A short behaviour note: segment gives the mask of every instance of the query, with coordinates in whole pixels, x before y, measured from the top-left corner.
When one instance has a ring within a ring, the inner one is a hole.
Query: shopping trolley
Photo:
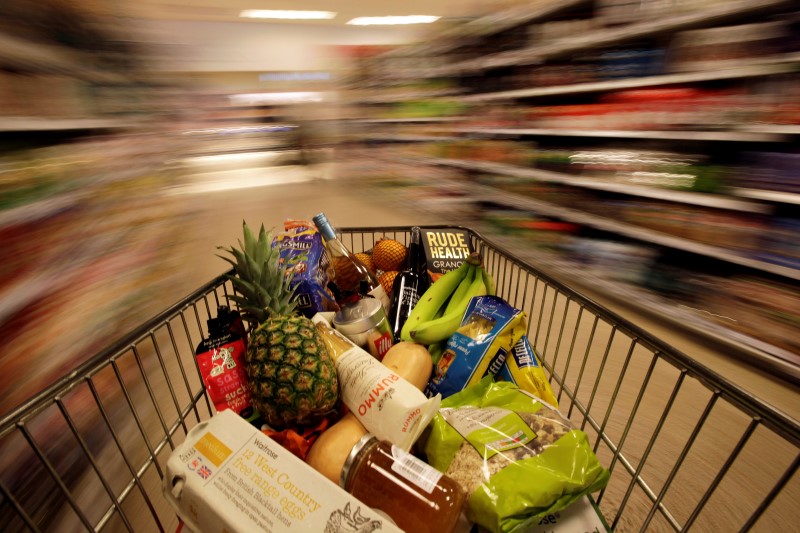
[[[588,435],[596,454],[612,474],[607,488],[592,497],[609,526],[616,531],[790,531],[800,526],[799,488],[800,424],[635,325],[524,262],[470,229],[466,231],[496,282],[498,294],[527,314],[528,335],[548,374],[562,412]],[[70,372],[0,421],[0,523],[5,530],[175,531],[179,521],[160,493],[166,458],[196,424],[211,417],[213,409],[205,393],[194,358],[194,349],[203,336],[206,320],[214,316],[218,305],[226,305],[234,287],[221,275]],[[380,237],[409,242],[410,227],[342,229],[344,243],[355,252],[369,250]]]

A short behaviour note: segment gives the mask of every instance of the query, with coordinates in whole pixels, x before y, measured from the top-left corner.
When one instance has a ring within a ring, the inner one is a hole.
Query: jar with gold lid
[[[386,441],[381,441],[371,434],[366,434],[353,447],[343,466],[340,477],[340,484],[345,490],[370,507],[385,514],[394,521],[396,525],[405,531],[419,533],[451,533],[456,529],[466,497],[463,491],[456,482],[423,461]]]

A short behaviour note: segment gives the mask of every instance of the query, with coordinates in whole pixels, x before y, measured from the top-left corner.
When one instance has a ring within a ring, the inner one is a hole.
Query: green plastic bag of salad
[[[468,495],[467,518],[495,533],[522,531],[537,524],[541,518],[564,508],[583,496],[604,488],[610,475],[594,454],[585,433],[577,429],[556,410],[509,382],[494,382],[492,376],[487,376],[479,382],[443,400],[441,408],[426,432],[424,450],[431,465],[457,481]]]

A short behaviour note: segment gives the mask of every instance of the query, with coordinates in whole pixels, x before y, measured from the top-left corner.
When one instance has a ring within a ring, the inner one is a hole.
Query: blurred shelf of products
[[[157,296],[166,292],[178,297],[190,288],[181,286],[180,257],[186,240],[178,230],[194,216],[179,199],[163,193],[182,182],[182,173],[174,161],[187,145],[173,128],[177,114],[168,97],[175,89],[156,82],[147,73],[147,54],[128,33],[124,18],[90,3],[12,1],[4,3],[0,31],[0,241],[4,246],[0,270],[0,332],[6,343],[0,361],[12,385],[5,389],[0,402],[0,414],[6,413],[158,311],[164,303]]]
[[[342,126],[342,140],[349,148],[350,171],[397,201],[428,211],[444,213],[487,233],[514,253],[567,282],[642,311],[691,334],[696,334],[738,357],[793,383],[800,381],[800,180],[800,13],[790,1],[633,2],[616,0],[558,2],[542,0],[523,4],[458,27],[426,41],[363,59],[362,79],[349,81],[352,96]]]

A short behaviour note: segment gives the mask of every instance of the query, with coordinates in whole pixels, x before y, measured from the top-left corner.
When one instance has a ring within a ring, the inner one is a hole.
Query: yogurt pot
[[[392,346],[393,342],[390,325],[380,300],[373,298],[364,298],[343,306],[334,316],[332,322],[334,328],[340,332],[358,346],[369,352],[372,356],[380,361]]]

